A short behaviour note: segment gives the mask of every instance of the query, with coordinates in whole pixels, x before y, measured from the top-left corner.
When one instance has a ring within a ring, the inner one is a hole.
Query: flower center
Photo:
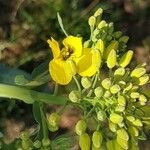
[[[63,48],[61,52],[63,59],[66,60],[70,57],[73,52],[74,51],[70,48]]]

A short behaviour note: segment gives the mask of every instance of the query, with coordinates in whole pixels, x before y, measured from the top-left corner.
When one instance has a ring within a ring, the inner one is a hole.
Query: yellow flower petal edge
[[[69,36],[63,40],[63,42],[64,46],[68,49],[72,49],[73,51],[73,52],[72,56],[79,57],[82,55],[82,38],[79,37]]]
[[[52,59],[54,60],[50,61],[49,66],[49,71],[52,78],[56,83],[63,85],[67,85],[72,79],[72,76],[76,73],[72,70],[74,70],[74,64],[70,63],[70,61],[64,61],[60,59]]]
[[[89,77],[94,75],[98,70],[99,66],[100,68],[101,61],[100,52],[97,50],[92,50],[88,48],[87,48],[83,50],[83,54],[82,57],[77,60],[77,73],[82,76],[89,76]]]
[[[52,50],[53,56],[54,58],[58,58],[60,55],[60,50],[58,42],[52,38],[50,39],[52,40],[48,39],[47,42],[49,45],[49,46]]]

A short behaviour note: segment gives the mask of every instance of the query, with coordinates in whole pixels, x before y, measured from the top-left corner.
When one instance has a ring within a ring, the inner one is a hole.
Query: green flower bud
[[[125,126],[124,122],[120,122],[122,123],[118,123],[118,125],[121,129],[122,128]]]
[[[132,92],[130,95],[130,97],[134,99],[139,98],[140,94],[137,92]]]
[[[143,94],[139,96],[139,101],[145,103],[147,102],[147,97],[146,99],[145,94],[144,96]]]
[[[120,31],[118,31],[114,33],[115,38],[120,38],[122,36],[122,32]]]
[[[96,44],[95,47],[97,49],[100,51],[101,55],[103,55],[104,49],[104,43],[102,39],[99,39]]]
[[[107,24],[105,20],[102,20],[98,25],[98,29],[100,29],[106,26]]]
[[[98,97],[99,98],[103,96],[104,92],[103,88],[101,87],[96,87],[98,88],[94,89],[94,92],[97,98]]]
[[[53,126],[57,126],[59,124],[60,120],[60,115],[57,113],[54,113],[50,114],[47,118],[48,124],[52,125]]]
[[[116,113],[112,113],[111,115],[110,113],[110,121],[116,124],[121,123],[123,121],[123,117],[120,115]]]
[[[117,55],[116,56],[116,51],[113,49],[112,49],[109,54],[107,58],[107,64],[108,68],[113,69],[111,68],[115,67],[116,63]]]
[[[123,68],[118,68],[114,73],[115,76],[123,76],[125,73],[125,69]]]
[[[109,98],[111,95],[110,91],[106,91],[104,94],[105,99],[106,98]]]
[[[104,121],[106,118],[106,113],[103,111],[101,110],[97,112],[97,119],[100,121]]]
[[[37,140],[33,143],[33,146],[36,148],[40,148],[41,146],[41,141]]]
[[[42,139],[42,143],[43,147],[46,147],[50,145],[50,140],[48,139]]]
[[[117,137],[118,137],[126,141],[130,140],[129,139],[129,136],[126,130],[122,128],[122,129],[117,130]]]
[[[90,78],[86,77],[82,77],[81,82],[82,86],[86,89],[90,88],[92,84],[92,82]]]
[[[120,105],[116,107],[115,110],[115,111],[119,112],[123,112],[125,110],[125,106],[120,106]]]
[[[119,62],[119,65],[124,68],[127,66],[128,66],[128,65],[130,62],[133,56],[133,52],[134,51],[130,50],[124,54],[121,58]]]
[[[126,98],[125,100],[124,96],[119,95],[117,101],[118,101],[118,105],[123,106],[127,105],[126,104]]]
[[[96,148],[92,143],[92,150],[99,150],[99,148]]]
[[[142,67],[137,67],[139,68],[135,68],[131,73],[130,76],[133,77],[139,78],[146,73],[146,69]]]
[[[69,99],[74,103],[79,102],[81,98],[81,95],[79,91],[74,91],[76,90],[72,91],[69,95]]]
[[[99,148],[101,147],[102,142],[103,138],[102,134],[98,131],[95,131],[92,136],[92,140],[94,147]]]
[[[82,134],[79,138],[79,145],[81,149],[82,150],[90,150],[91,145],[91,141],[89,135],[86,133]]]
[[[106,60],[107,59],[109,54],[112,49],[114,49],[116,52],[118,48],[118,43],[119,45],[118,41],[113,40],[113,42],[112,40],[106,49],[104,55],[104,59]]]
[[[131,116],[127,116],[126,119],[131,122],[135,121],[135,117]]]
[[[113,22],[112,22],[108,24],[109,30],[110,35],[114,30],[114,26]]]
[[[122,139],[117,136],[117,142],[120,147],[124,149],[123,150],[125,149],[126,150],[128,149],[128,141]]]
[[[109,89],[111,85],[111,81],[110,78],[108,78],[104,79],[101,83],[102,85],[105,89]]]
[[[55,125],[55,126],[48,123],[48,127],[49,131],[54,132],[55,132],[59,129],[58,125]]]
[[[124,88],[123,93],[127,92],[125,91],[130,91],[132,89],[133,85],[132,83],[128,83],[126,87]]]
[[[132,122],[133,124],[134,125],[140,127],[144,126],[143,125],[140,119],[134,119],[136,120]]]
[[[84,48],[88,48],[90,44],[90,40],[88,40],[84,42],[83,46]]]
[[[21,137],[22,143],[21,144],[23,149],[29,149],[31,147],[32,143],[32,140],[31,142],[29,132],[26,131],[21,133]]]
[[[116,132],[117,130],[117,125],[114,123],[110,121],[109,122],[109,128],[112,132]]]
[[[121,89],[119,85],[116,84],[110,87],[110,91],[113,95],[114,94],[118,93]]]
[[[101,9],[100,7],[94,14],[95,17],[97,17],[101,15],[102,15],[103,11],[102,7]]]
[[[119,84],[124,85],[126,85],[126,82],[122,81],[119,81]]]
[[[140,87],[135,85],[134,85],[132,88],[133,91],[135,91]]]
[[[127,43],[129,39],[129,37],[127,36],[122,36],[119,40],[119,42]]]
[[[143,76],[139,78],[139,85],[143,85],[147,83],[149,80],[149,76],[145,74],[144,76],[143,74]]]
[[[84,133],[85,133],[87,126],[87,125],[85,121],[86,120],[79,120],[76,125],[75,128],[75,130],[76,134],[81,135]]]
[[[136,137],[139,136],[139,132],[137,128],[133,126],[129,126],[128,131],[130,134],[136,136]]]
[[[92,27],[94,26],[96,22],[96,18],[93,16],[91,16],[88,21],[89,25]]]

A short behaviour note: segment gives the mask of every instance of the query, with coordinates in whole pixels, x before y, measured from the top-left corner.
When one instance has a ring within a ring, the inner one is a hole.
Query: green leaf
[[[9,85],[4,84],[0,84],[0,97],[4,97],[5,98],[21,100],[25,102],[26,103],[30,104],[34,103],[34,101],[47,103],[52,104],[56,104],[61,105],[65,104],[67,99],[65,97],[59,96],[54,96],[50,94],[39,92],[32,90],[27,89],[22,87]]]

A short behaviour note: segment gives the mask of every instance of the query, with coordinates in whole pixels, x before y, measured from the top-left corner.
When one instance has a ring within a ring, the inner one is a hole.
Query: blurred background
[[[89,36],[89,29],[87,23],[88,17],[96,10],[100,7],[103,8],[104,12],[103,18],[109,22],[114,22],[115,28],[116,30],[120,30],[126,35],[130,37],[128,44],[128,48],[134,50],[135,54],[134,58],[138,63],[147,62],[147,70],[150,74],[150,1],[146,0],[70,0],[7,0],[0,0],[0,62],[14,68],[19,68],[29,73],[41,63],[50,58],[50,51],[47,43],[46,42],[49,37],[53,37],[60,40],[65,37],[60,28],[57,18],[57,12],[59,12],[63,20],[64,27],[69,34],[76,35],[82,35],[85,41]],[[0,101],[0,131],[5,134],[6,141],[12,141],[19,136],[20,131],[26,128],[32,129],[34,125],[31,106],[20,102],[15,103],[11,103],[8,101]],[[64,114],[62,124],[62,128],[71,129],[79,114],[76,111],[71,114]],[[150,149],[150,146],[145,147],[146,150]]]

